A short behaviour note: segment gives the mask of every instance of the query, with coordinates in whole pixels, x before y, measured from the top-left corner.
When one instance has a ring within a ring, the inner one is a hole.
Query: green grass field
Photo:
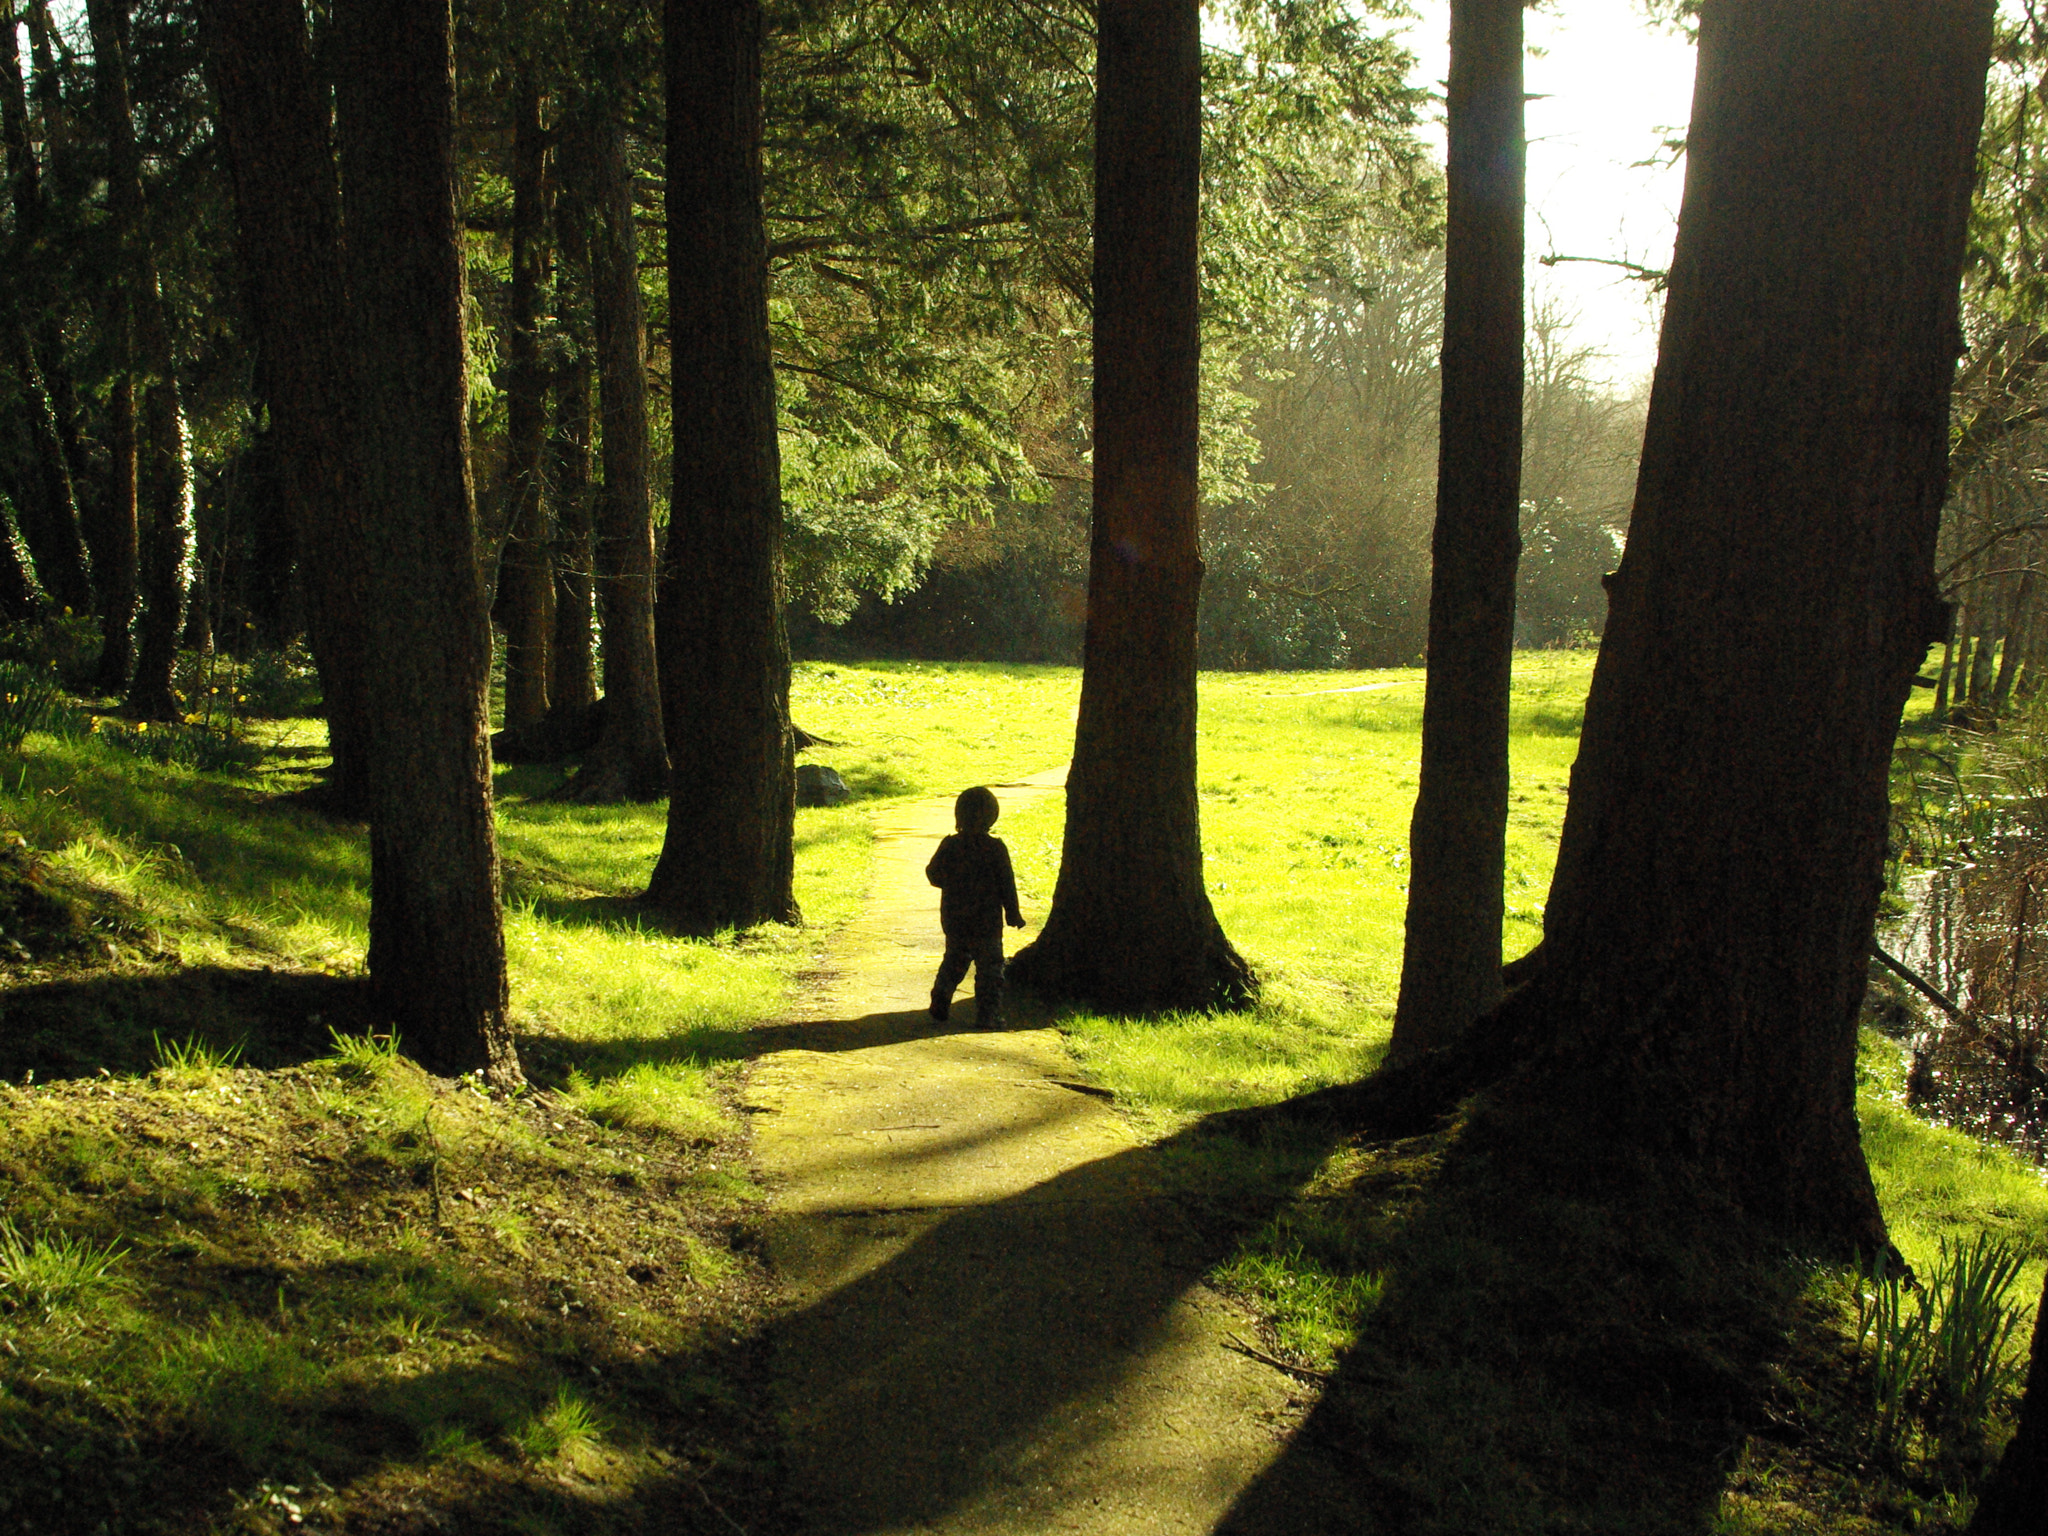
[[[308,1503],[345,1477],[370,1508],[423,1495],[517,1514],[533,1529],[581,1527],[562,1482],[579,1478],[627,1511],[664,1490],[741,1498],[763,1474],[746,1351],[769,1285],[745,1240],[753,1195],[724,1086],[865,894],[872,820],[892,803],[1016,779],[1066,760],[1080,679],[1072,668],[810,663],[796,669],[792,712],[858,794],[849,806],[797,813],[797,881],[806,923],[700,941],[660,934],[633,905],[663,836],[662,808],[588,808],[549,801],[555,770],[504,769],[498,780],[514,1014],[537,1093],[505,1103],[425,1078],[362,1034],[347,981],[362,972],[368,875],[364,836],[296,805],[320,739],[315,721],[254,726],[267,754],[254,774],[205,773],[149,760],[108,730],[40,733],[0,768],[0,825],[21,837],[37,879],[82,901],[92,923],[50,951],[0,913],[0,1226],[0,1472],[27,1479],[0,1514],[89,1531],[114,1505],[80,1498],[111,1456],[115,1505],[152,1486],[171,1530]],[[1263,1104],[1371,1071],[1385,1046],[1397,978],[1422,686],[1412,672],[1205,675],[1199,775],[1208,882],[1224,927],[1264,980],[1256,1009],[1144,1021],[1059,1015],[1083,1065],[1214,1201],[1252,1190],[1271,1211],[1213,1277],[1260,1312],[1268,1346],[1309,1370],[1371,1356],[1379,1328],[1487,1330],[1530,1306],[1523,1235],[1480,1242],[1449,1202],[1421,1221],[1445,1147],[1240,1146],[1194,1134],[1204,1113]],[[1715,1529],[1854,1531],[1949,1526],[1967,1512],[1967,1469],[1934,1443],[1857,1472],[1853,1374],[1836,1348],[1855,1286],[1840,1270],[1756,1280],[1707,1265],[1679,1291],[1707,1317],[1730,1295],[1772,1292],[1794,1313],[1793,1408],[1827,1429],[1804,1447],[1746,1440]],[[1989,1231],[2030,1254],[2014,1294],[2032,1298],[2048,1251],[2048,1196],[2036,1171],[1904,1110],[1898,1049],[1871,1034],[1858,1072],[1866,1145],[1900,1251],[1925,1271],[1953,1241]],[[1506,953],[1536,941],[1592,657],[1532,652],[1516,659]],[[1479,1432],[1511,1457],[1602,1430],[1569,1398],[1532,1407],[1500,1377],[1430,1371],[1404,1402],[1447,1443]],[[1004,821],[1027,907],[1042,914],[1056,878],[1063,812],[1057,795]],[[1416,1276],[1479,1274],[1458,1314],[1416,1313]],[[1414,1475],[1442,1496],[1464,1473],[1422,1448]],[[1538,1502],[1459,1517],[1539,1529]],[[660,1442],[684,1424],[701,1463],[669,1465]]]

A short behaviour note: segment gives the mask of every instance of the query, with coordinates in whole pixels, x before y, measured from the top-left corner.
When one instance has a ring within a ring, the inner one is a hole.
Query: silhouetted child
[[[1005,917],[1011,927],[1024,927],[1007,847],[989,833],[1000,811],[996,797],[988,788],[977,786],[964,791],[955,802],[956,833],[943,839],[927,868],[928,881],[941,889],[941,924],[946,947],[931,995],[930,1015],[939,1022],[948,1019],[951,997],[972,963],[974,967],[978,1025],[991,1028],[999,1020],[1004,970],[1002,926]]]

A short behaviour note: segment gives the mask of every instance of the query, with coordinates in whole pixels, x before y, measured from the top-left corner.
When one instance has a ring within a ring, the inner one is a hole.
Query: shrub
[[[1895,1460],[1901,1456],[1915,1419],[1942,1448],[1960,1451],[1981,1444],[1990,1415],[2001,1399],[2017,1390],[2023,1368],[2012,1351],[2023,1309],[2009,1295],[2026,1257],[2024,1246],[1979,1233],[1972,1242],[1942,1240],[1938,1264],[1923,1285],[1881,1257],[1862,1274],[1857,1290],[1857,1333],[1872,1393],[1872,1439],[1878,1452]]]
[[[271,718],[299,717],[317,713],[322,706],[321,685],[310,654],[303,645],[295,643],[283,650],[262,650],[251,653],[241,667],[238,681],[245,716]]]
[[[0,626],[0,660],[24,663],[45,672],[54,672],[61,684],[75,692],[91,692],[95,685],[102,638],[97,619],[67,612],[35,620]]]
[[[49,723],[60,697],[59,679],[51,667],[23,661],[0,661],[0,751],[12,752],[19,751],[27,735]]]
[[[166,766],[177,766],[205,772],[247,772],[261,763],[265,750],[230,724],[137,722],[131,725],[104,718],[94,721],[93,732],[111,747]]]

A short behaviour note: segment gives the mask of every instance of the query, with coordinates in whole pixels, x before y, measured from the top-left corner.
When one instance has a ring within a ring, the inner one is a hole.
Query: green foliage
[[[18,752],[30,732],[42,729],[49,723],[58,706],[61,692],[57,677],[48,669],[23,662],[0,662],[0,752]]]
[[[1903,1456],[1916,1421],[1945,1448],[1968,1448],[1982,1443],[1992,1411],[2007,1395],[2016,1395],[2024,1370],[2015,1350],[2026,1307],[2009,1299],[2026,1257],[2025,1247],[1979,1231],[1969,1242],[1941,1238],[1939,1261],[1923,1283],[1881,1255],[1861,1275],[1856,1287],[1856,1342],[1865,1359],[1873,1408],[1869,1428],[1874,1448],[1894,1462]]]
[[[166,767],[176,767],[204,773],[248,773],[264,760],[264,748],[237,730],[202,723],[137,721],[130,724],[103,717],[94,722],[95,735],[108,746]]]
[[[238,662],[230,680],[240,696],[244,716],[254,718],[284,718],[306,716],[315,712],[321,701],[320,683],[309,652],[302,644],[296,643],[281,650],[259,649]]]
[[[91,617],[66,613],[50,614],[36,620],[0,626],[0,661],[24,664],[39,673],[53,675],[65,690],[88,692],[96,670],[101,643],[98,622]]]
[[[1084,471],[1093,18],[1087,6],[1065,0],[1021,14],[1007,4],[849,6],[793,0],[773,10],[766,70],[770,249],[792,589],[820,618],[843,619],[860,595],[901,592],[923,572],[943,525],[1046,501],[1059,477]],[[1310,274],[1355,275],[1367,237],[1393,230],[1424,236],[1433,228],[1436,181],[1414,134],[1416,95],[1405,85],[1406,54],[1338,6],[1322,4],[1243,5],[1233,15],[1244,52],[1205,51],[1203,490],[1213,502],[1255,497],[1249,399],[1238,391],[1239,355]]]

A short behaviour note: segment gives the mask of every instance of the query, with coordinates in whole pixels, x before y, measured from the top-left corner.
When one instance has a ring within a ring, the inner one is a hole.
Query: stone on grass
[[[853,798],[853,792],[833,768],[815,764],[802,764],[796,768],[796,805],[806,807],[817,807],[838,805]]]

